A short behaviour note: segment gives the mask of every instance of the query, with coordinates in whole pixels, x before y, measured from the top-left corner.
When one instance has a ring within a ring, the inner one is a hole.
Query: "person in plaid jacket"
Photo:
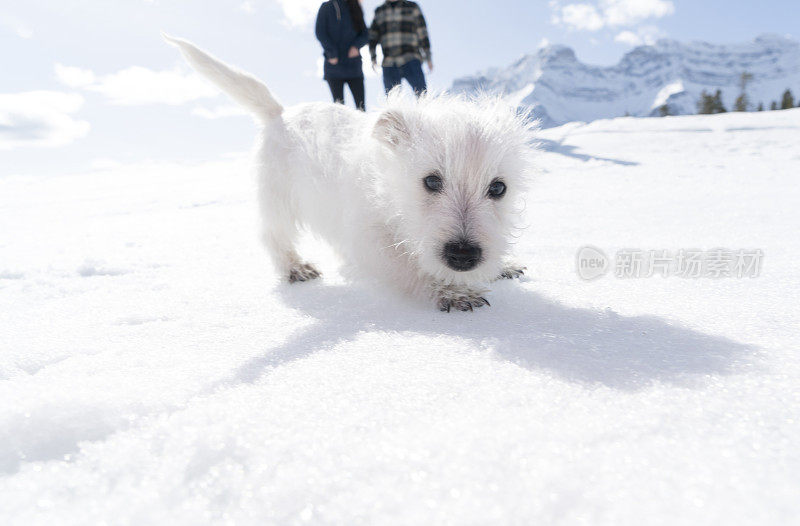
[[[376,9],[375,16],[369,31],[369,45],[373,66],[377,65],[376,48],[380,43],[384,57],[382,62],[384,86],[387,93],[405,78],[418,96],[427,89],[425,77],[421,64],[423,60],[427,61],[429,71],[433,71],[433,65],[426,22],[419,6],[414,1],[400,0],[388,0]]]

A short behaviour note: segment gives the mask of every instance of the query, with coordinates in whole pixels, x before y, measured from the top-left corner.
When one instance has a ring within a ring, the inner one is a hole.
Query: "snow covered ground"
[[[279,285],[258,242],[253,184],[242,158],[195,166],[162,163],[121,166],[79,175],[0,178],[0,524],[9,525],[58,524],[788,524],[800,517],[800,252],[796,238],[800,216],[800,109],[780,112],[600,121],[549,129],[542,133],[541,173],[527,200],[530,226],[518,243],[519,259],[530,267],[527,281],[500,283],[489,297],[493,307],[472,313],[446,313],[341,279],[328,249],[309,238],[305,251],[327,274],[321,283]],[[618,249],[761,249],[765,255],[760,278],[602,278],[586,283],[575,272],[576,249],[589,243],[611,254]]]

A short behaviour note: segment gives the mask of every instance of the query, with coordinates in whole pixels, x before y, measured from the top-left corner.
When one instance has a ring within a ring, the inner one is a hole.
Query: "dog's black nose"
[[[481,261],[482,249],[477,245],[461,240],[463,241],[451,242],[447,243],[444,247],[443,257],[447,266],[456,271],[468,271],[476,267]]]

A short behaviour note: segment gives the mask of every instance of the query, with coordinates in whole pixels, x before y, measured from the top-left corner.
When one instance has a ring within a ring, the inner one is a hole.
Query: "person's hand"
[[[427,62],[429,72],[433,72],[434,68],[434,65],[431,59],[427,60]]]
[[[352,46],[351,46],[348,53],[348,57],[351,58],[356,58],[360,56],[360,52],[359,51],[356,47]]]
[[[371,63],[373,71],[377,72],[378,68],[377,60],[373,59]]]
[[[327,61],[332,65],[337,65],[339,61],[338,58],[332,58]]]

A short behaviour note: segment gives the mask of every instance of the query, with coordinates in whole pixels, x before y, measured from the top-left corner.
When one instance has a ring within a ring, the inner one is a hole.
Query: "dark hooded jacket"
[[[316,25],[316,35],[324,50],[324,76],[325,80],[334,79],[347,79],[363,77],[362,61],[360,55],[355,58],[348,58],[348,52],[351,47],[355,47],[359,50],[368,43],[369,37],[366,27],[360,33],[356,30],[355,25],[346,2],[342,0],[330,0],[323,3],[319,10]],[[329,62],[330,58],[338,58],[338,64],[334,65]]]

